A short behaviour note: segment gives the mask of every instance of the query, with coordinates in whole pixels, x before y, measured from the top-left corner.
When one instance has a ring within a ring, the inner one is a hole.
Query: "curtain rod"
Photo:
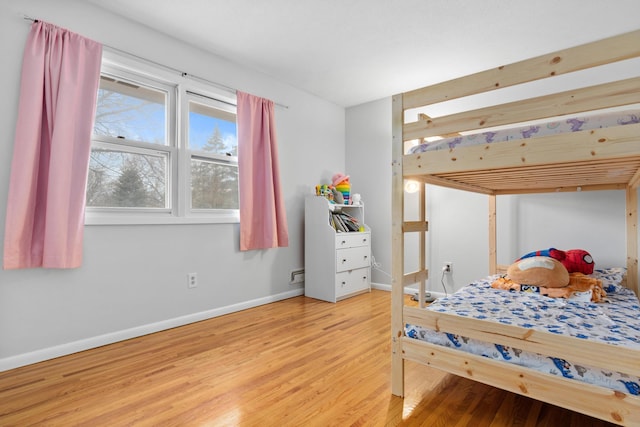
[[[125,55],[145,62],[165,69],[178,74],[185,78],[189,78],[203,83],[209,84],[234,93],[238,91],[238,89],[188,73],[178,69],[148,59],[122,50],[105,44],[103,44],[104,47],[117,53]],[[39,22],[39,20],[26,15],[22,16],[26,21]],[[289,109],[289,106],[275,102],[273,104],[285,109]]]

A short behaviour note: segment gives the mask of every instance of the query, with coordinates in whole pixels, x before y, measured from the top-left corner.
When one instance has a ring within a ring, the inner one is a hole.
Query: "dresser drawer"
[[[346,271],[370,266],[370,246],[361,246],[357,247],[344,249],[340,249],[336,251],[336,272]]]
[[[361,269],[347,271],[336,274],[336,298],[339,299],[339,298],[353,293],[370,289],[369,275],[370,269],[368,268],[363,268]]]
[[[351,233],[338,233],[336,236],[336,249],[345,248],[355,247],[360,246],[368,246],[370,243],[370,232],[353,232]]]

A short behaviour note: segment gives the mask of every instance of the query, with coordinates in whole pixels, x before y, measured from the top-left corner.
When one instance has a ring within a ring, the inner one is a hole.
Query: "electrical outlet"
[[[196,288],[198,285],[197,277],[197,273],[189,273],[187,274],[188,284],[188,288]]]
[[[451,262],[445,262],[443,267],[443,271],[446,273],[450,273],[450,275],[453,271],[453,263]]]

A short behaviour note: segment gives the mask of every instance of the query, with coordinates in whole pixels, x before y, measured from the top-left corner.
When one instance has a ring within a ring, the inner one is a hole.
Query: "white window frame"
[[[201,151],[193,151],[188,148],[188,103],[190,99],[235,113],[236,93],[210,84],[183,76],[166,67],[105,49],[103,52],[102,73],[138,82],[144,85],[167,91],[167,119],[166,128],[167,146],[101,136],[92,136],[92,147],[116,148],[121,147],[132,153],[149,153],[154,151],[168,156],[167,171],[167,208],[119,208],[85,207],[85,225],[183,224],[222,223],[239,223],[239,209],[190,209],[191,189],[190,174],[192,157],[222,160],[226,163],[237,164],[237,157],[224,157]]]

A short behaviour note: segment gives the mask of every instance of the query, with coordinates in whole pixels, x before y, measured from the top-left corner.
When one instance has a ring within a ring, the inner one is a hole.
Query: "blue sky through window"
[[[189,113],[189,145],[191,149],[200,150],[206,146],[208,139],[215,133],[216,125],[221,134],[223,142],[225,146],[225,152],[236,153],[237,141],[237,136],[236,123],[192,112]]]

